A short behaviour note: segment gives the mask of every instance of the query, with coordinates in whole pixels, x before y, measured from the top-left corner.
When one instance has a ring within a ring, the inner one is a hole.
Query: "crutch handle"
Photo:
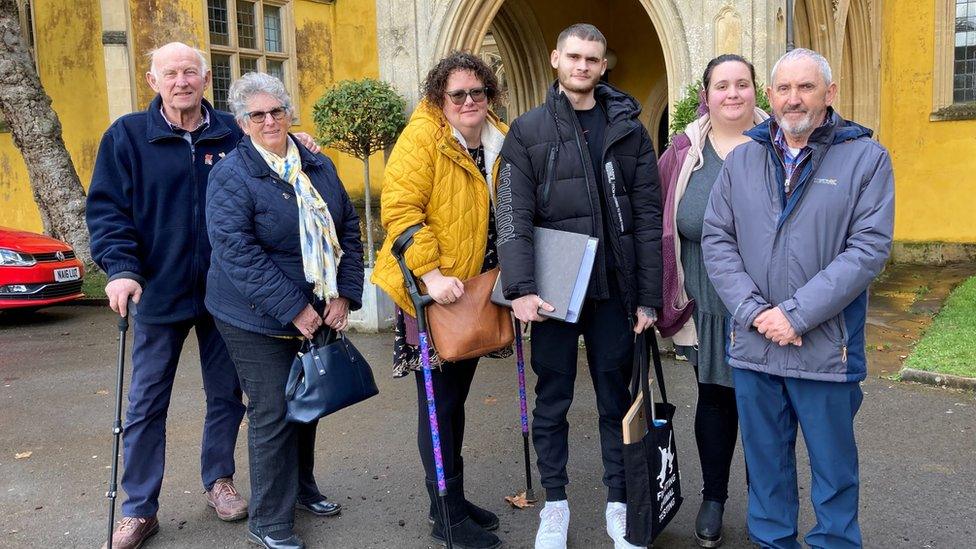
[[[422,321],[421,331],[425,331],[426,325],[425,319],[423,313],[424,308],[434,302],[432,297],[420,292],[419,284],[416,278],[406,264],[405,254],[408,248],[412,245],[414,235],[424,226],[420,224],[416,224],[406,229],[394,242],[391,248],[392,254],[396,260],[401,270],[408,293],[416,311],[418,321]]]

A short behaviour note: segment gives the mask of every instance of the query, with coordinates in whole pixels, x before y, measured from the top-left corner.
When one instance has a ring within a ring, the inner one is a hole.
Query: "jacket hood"
[[[605,82],[599,82],[594,91],[595,97],[605,108],[609,124],[613,124],[631,119],[637,119],[641,112],[641,105],[637,100],[625,92]],[[559,88],[559,83],[557,79],[550,87],[547,99],[547,103],[554,105],[556,101],[569,100]]]
[[[859,124],[842,118],[832,107],[828,107],[827,114],[829,121],[826,125],[817,128],[809,138],[809,142],[830,145],[836,144],[863,137],[871,138],[873,134],[872,130]],[[772,145],[773,137],[778,128],[774,117],[770,117],[762,123],[745,133],[755,141],[763,144]]]

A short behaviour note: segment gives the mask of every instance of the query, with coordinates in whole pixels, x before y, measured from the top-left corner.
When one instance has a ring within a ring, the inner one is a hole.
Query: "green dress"
[[[689,297],[695,301],[694,318],[699,343],[697,348],[680,346],[676,349],[686,356],[691,363],[698,367],[698,382],[733,387],[731,367],[726,362],[725,350],[729,337],[727,318],[729,314],[708,277],[703,260],[701,242],[704,215],[712,188],[724,163],[717,154],[710,141],[706,139],[703,155],[703,166],[692,173],[687,187],[678,204],[676,226],[680,238],[681,252],[680,260],[683,268],[685,289]]]

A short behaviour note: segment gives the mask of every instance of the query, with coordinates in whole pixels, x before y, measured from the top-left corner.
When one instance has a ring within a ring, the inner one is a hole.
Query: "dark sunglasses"
[[[251,111],[244,114],[254,123],[263,123],[265,120],[267,115],[271,115],[274,120],[279,121],[285,117],[287,110],[283,107],[277,107],[268,111]]]
[[[487,96],[488,90],[485,86],[478,88],[473,88],[469,90],[457,90],[449,92],[446,92],[446,94],[454,105],[462,105],[466,102],[467,96],[471,98],[473,102],[479,103],[484,101]]]

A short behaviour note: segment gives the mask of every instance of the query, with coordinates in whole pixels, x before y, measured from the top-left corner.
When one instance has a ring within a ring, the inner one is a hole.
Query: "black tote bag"
[[[312,339],[306,339],[293,362],[286,388],[287,422],[308,423],[379,394],[370,366],[361,354],[342,332],[325,329],[317,332]]]
[[[627,490],[627,529],[625,538],[629,543],[643,547],[650,546],[677,513],[683,500],[674,434],[673,421],[676,407],[668,402],[656,335],[652,331],[649,335],[641,334],[636,338],[634,354],[634,378],[632,382],[632,394],[636,403],[639,389],[643,394],[644,417],[648,420],[647,431],[638,439],[624,445],[625,478]],[[663,402],[653,404],[653,397],[649,387],[648,340],[652,353],[656,376]]]

